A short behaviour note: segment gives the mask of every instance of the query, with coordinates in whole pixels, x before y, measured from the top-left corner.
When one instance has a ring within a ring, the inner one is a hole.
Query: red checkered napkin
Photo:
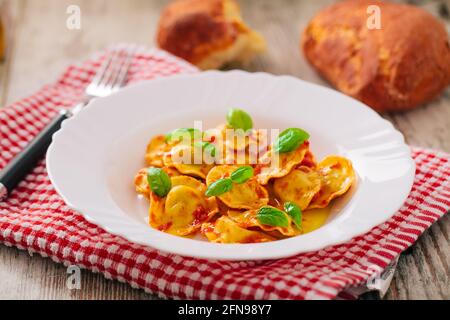
[[[347,243],[322,250],[279,260],[255,262],[221,262],[182,257],[157,251],[151,248],[129,242],[122,238],[111,234],[85,220],[80,214],[69,209],[55,191],[50,182],[43,161],[24,180],[5,202],[0,203],[0,242],[46,256],[66,265],[77,265],[93,271],[103,273],[106,277],[129,283],[133,287],[140,288],[163,297],[203,299],[231,298],[236,299],[310,299],[314,298],[331,299],[347,288],[364,284],[383,269],[404,250],[415,242],[419,235],[450,209],[450,156],[436,151],[414,148],[413,153],[417,168],[414,186],[403,207],[387,222]],[[69,67],[56,83],[48,85],[33,95],[0,110],[0,127],[1,141],[0,168],[4,167],[39,131],[59,109],[72,106],[80,96],[104,57],[103,53],[79,65]],[[155,50],[142,50],[135,54],[130,74],[130,83],[185,72],[196,72],[195,68],[169,54]]]

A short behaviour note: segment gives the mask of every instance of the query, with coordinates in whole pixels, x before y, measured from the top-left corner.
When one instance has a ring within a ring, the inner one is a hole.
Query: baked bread
[[[239,62],[246,63],[256,54],[265,50],[265,42],[262,36],[248,28],[242,20],[239,8],[234,0],[178,0],[168,5],[163,11],[160,18],[157,34],[157,42],[160,47],[196,65],[202,69],[208,69],[219,68],[228,62]]]
[[[448,36],[443,25],[430,14],[419,8],[409,5],[373,0],[351,0],[337,3],[319,12],[310,22],[304,31],[301,45],[306,58],[318,71],[326,79],[339,90],[362,101],[378,111],[399,111],[413,108],[433,99],[447,87],[450,82],[450,49]],[[377,5],[380,9],[381,29],[369,29],[366,22],[370,16],[369,5]]]

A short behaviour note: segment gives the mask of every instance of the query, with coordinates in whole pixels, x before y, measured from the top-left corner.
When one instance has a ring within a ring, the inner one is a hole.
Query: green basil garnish
[[[167,195],[171,188],[171,182],[170,178],[166,172],[159,168],[150,168],[148,169],[147,170],[147,180],[150,188],[152,192],[161,197],[163,197]]]
[[[249,114],[244,111],[240,109],[237,109],[231,108],[227,114],[227,123],[231,128],[236,129],[241,129],[245,131],[252,129],[253,125],[253,122]]]
[[[184,141],[188,140],[192,143],[193,141],[201,139],[202,135],[202,133],[200,130],[192,128],[179,128],[172,131],[166,135],[166,142],[169,143]]]
[[[278,153],[285,153],[293,151],[306,141],[310,136],[307,132],[301,129],[297,128],[290,128],[285,130],[279,135],[274,144],[274,151]]]
[[[287,214],[292,218],[296,226],[300,229],[302,225],[302,212],[301,210],[295,203],[291,202],[288,202],[284,203],[284,209]]]
[[[244,183],[250,179],[253,176],[254,172],[253,168],[250,166],[241,166],[232,173],[230,177],[233,182],[240,184]]]
[[[214,145],[212,143],[204,141],[198,141],[194,143],[194,146],[202,149],[202,150],[207,152],[211,157],[215,157],[216,153],[216,149]]]
[[[288,227],[289,223],[289,221],[285,213],[282,211],[278,209],[273,207],[266,206],[260,208],[257,213],[257,218],[259,222],[266,225],[284,227]]]
[[[207,189],[205,193],[206,196],[218,196],[231,190],[232,188],[232,180],[229,178],[224,178],[216,181],[210,184]]]

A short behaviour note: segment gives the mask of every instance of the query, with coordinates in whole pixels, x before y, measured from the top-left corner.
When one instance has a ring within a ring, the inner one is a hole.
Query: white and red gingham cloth
[[[345,289],[365,283],[382,270],[404,250],[413,244],[419,236],[433,223],[449,211],[450,203],[450,156],[440,152],[413,147],[413,154],[417,167],[414,185],[405,205],[388,221],[362,236],[357,237],[347,243],[327,248],[319,251],[271,261],[251,262],[222,262],[197,259],[160,252],[151,248],[133,243],[107,232],[84,219],[82,215],[68,208],[52,187],[43,160],[10,195],[6,201],[0,203],[0,243],[37,253],[67,265],[77,265],[90,270],[103,273],[106,277],[129,283],[132,287],[140,288],[163,297],[195,299],[332,299]],[[79,65],[70,66],[56,83],[44,87],[37,93],[0,110],[0,170],[34,137],[59,109],[72,106],[79,98],[104,57],[103,53]],[[194,67],[166,53],[156,50],[141,50],[135,54],[129,76],[130,82],[134,82],[186,72],[198,72]]]

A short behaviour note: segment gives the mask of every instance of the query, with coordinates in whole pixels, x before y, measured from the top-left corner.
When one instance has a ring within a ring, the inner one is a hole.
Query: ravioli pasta
[[[256,179],[257,178],[252,178],[244,183],[235,185],[232,190],[223,194],[218,197],[224,204],[231,208],[240,209],[257,209],[267,204],[269,200],[268,193],[264,186],[260,185]],[[209,172],[206,180],[207,186],[218,180],[225,177],[229,177],[233,171],[237,170],[240,166],[232,165],[218,165]]]
[[[300,128],[288,128],[273,141],[268,140],[269,134],[267,130],[253,128],[253,121],[244,110],[230,109],[226,123],[204,132],[189,128],[179,128],[165,135],[157,135],[148,142],[144,157],[146,166],[137,172],[133,182],[137,193],[149,203],[149,225],[157,230],[178,236],[202,238],[213,243],[258,243],[278,240],[300,235],[315,230],[324,224],[335,199],[347,193],[355,181],[356,177],[351,161],[343,156],[331,155],[318,161],[310,148],[309,134]],[[182,139],[180,133],[185,134]]]
[[[204,184],[194,178],[187,176],[172,177],[172,187],[166,197],[160,197],[153,193],[150,193],[150,225],[158,230],[181,236],[189,235],[198,230],[204,222],[208,221],[212,216],[218,212],[218,207],[215,198],[208,198],[203,195],[206,188]]]

